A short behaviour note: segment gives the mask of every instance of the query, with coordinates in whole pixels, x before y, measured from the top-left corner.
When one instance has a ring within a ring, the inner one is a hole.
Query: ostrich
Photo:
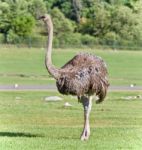
[[[97,99],[96,103],[99,103],[103,101],[106,95],[107,91],[109,85],[107,77],[107,70],[105,62],[99,57],[86,53],[81,53],[75,56],[62,67],[59,69],[55,67],[52,63],[51,55],[52,53],[52,49],[53,29],[53,24],[50,15],[46,14],[38,18],[42,20],[43,20],[47,28],[48,32],[48,38],[47,49],[45,57],[45,64],[47,69],[49,73],[56,81],[57,89],[61,94],[70,95],[68,94],[77,96],[79,102],[82,103],[84,110],[84,127],[81,136],[81,140],[88,140],[90,135],[89,115],[91,110],[93,96],[95,95],[98,96],[98,101]]]

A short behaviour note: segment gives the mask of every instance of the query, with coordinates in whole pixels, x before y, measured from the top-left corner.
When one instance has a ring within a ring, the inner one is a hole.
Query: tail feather
[[[98,92],[96,94],[98,97],[98,101],[97,99],[96,104],[98,104],[102,102],[105,98],[107,93],[107,91],[109,84],[105,84],[104,82],[101,82],[101,85]]]

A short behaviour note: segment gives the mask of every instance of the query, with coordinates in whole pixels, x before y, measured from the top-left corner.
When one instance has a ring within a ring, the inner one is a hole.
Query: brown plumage
[[[84,127],[83,131],[81,135],[81,140],[86,140],[89,138],[90,134],[89,115],[91,110],[92,102],[92,96],[96,94],[98,97],[97,103],[99,103],[103,101],[106,95],[107,91],[109,85],[107,77],[107,70],[105,62],[99,57],[96,56],[91,54],[86,53],[82,53],[77,55],[68,62],[61,68],[59,69],[55,67],[52,63],[51,54],[52,54],[52,50],[53,30],[53,26],[52,21],[49,15],[45,15],[38,18],[41,19],[45,22],[48,30],[48,39],[46,55],[45,60],[46,67],[49,73],[56,79],[56,83],[58,90],[61,94],[64,94],[69,95],[67,94],[75,95],[77,96],[79,101],[83,104],[84,110]]]
[[[80,100],[81,96],[89,95],[90,96],[96,94],[99,98],[97,102],[101,102],[105,98],[108,86],[107,74],[107,70],[106,65],[102,59],[101,58],[90,54],[84,53],[77,55],[61,68],[60,72],[61,72],[60,78],[57,81],[57,87],[60,93],[68,95],[69,94],[73,95],[77,95]]]

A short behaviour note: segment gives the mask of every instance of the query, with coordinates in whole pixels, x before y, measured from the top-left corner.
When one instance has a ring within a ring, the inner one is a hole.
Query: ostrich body
[[[107,78],[107,70],[105,62],[99,57],[89,54],[85,53],[81,53],[77,55],[74,57],[61,68],[59,69],[55,67],[52,63],[51,55],[52,51],[53,28],[52,20],[48,14],[43,16],[42,16],[38,19],[42,19],[47,27],[48,31],[48,38],[47,49],[45,59],[45,64],[48,71],[56,80],[56,84],[59,92],[62,94],[70,95],[69,94],[77,96],[79,101],[83,104],[84,110],[84,126],[83,131],[81,135],[81,140],[86,140],[89,138],[90,134],[89,116],[91,109],[93,96],[96,95],[98,96],[98,100],[95,102],[99,103],[103,101],[106,95],[109,84]]]

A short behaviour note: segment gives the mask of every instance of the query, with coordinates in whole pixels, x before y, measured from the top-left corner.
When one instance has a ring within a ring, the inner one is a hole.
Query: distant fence
[[[91,41],[87,40],[82,42],[78,41],[65,42],[66,41],[57,41],[56,38],[53,42],[53,47],[56,48],[87,48],[85,47],[101,49],[107,50],[105,49],[120,50],[142,50],[142,43],[135,44],[131,43],[126,43],[128,44],[123,45],[116,43],[111,42],[111,43],[104,42],[100,42],[100,43],[94,40],[95,41]],[[31,38],[19,39],[12,43],[13,44],[7,43],[0,43],[0,47],[9,46],[14,45],[12,46],[21,47],[29,47],[29,48],[33,47],[38,48],[42,48],[46,47],[47,43],[47,38],[39,37],[40,38],[35,37],[37,38]]]
[[[94,48],[100,50],[98,49],[103,50],[115,50],[113,51],[122,50],[134,50],[141,51],[142,49],[142,47],[138,46],[132,46],[130,47],[126,46],[122,46],[106,45],[98,45],[90,46],[86,45],[88,46],[82,45],[79,46],[77,45],[78,46],[74,45],[75,46],[70,45],[69,46],[65,46],[55,47],[53,48],[64,48],[62,49],[69,48],[84,48],[82,49],[87,48]],[[27,44],[21,44],[17,43],[19,44],[0,44],[0,49],[6,47],[4,48],[9,47],[7,48],[12,47],[16,47],[14,46],[18,47],[23,48],[21,47],[36,48],[45,48],[46,46],[46,42],[44,45],[40,45],[36,46],[38,45],[32,43],[31,45],[31,43]]]

